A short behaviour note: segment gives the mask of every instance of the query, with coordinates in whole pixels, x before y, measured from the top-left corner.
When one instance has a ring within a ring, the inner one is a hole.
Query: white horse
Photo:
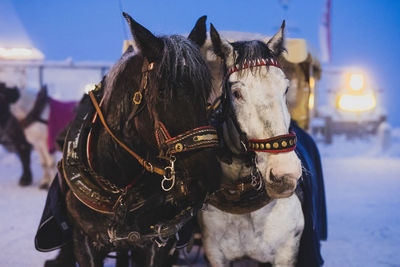
[[[56,166],[56,160],[55,153],[50,153],[48,146],[48,133],[47,122],[49,118],[49,104],[48,101],[40,115],[40,120],[35,120],[26,127],[24,129],[24,133],[27,140],[39,154],[41,164],[43,171],[43,175],[40,184],[40,188],[47,188],[50,184],[57,171]],[[36,95],[35,93],[20,89],[21,97],[11,108],[12,113],[14,114],[19,121],[23,121],[34,106]]]
[[[220,123],[225,148],[219,159],[223,174],[221,189],[211,197],[211,201],[200,214],[199,219],[205,252],[212,266],[229,266],[229,262],[244,257],[249,257],[264,263],[268,262],[275,266],[295,266],[301,235],[304,228],[304,218],[299,197],[294,193],[298,180],[302,174],[301,162],[293,150],[295,145],[295,136],[289,133],[290,116],[286,103],[286,94],[289,83],[278,63],[278,59],[283,50],[284,32],[284,22],[281,28],[266,44],[259,41],[251,41],[230,43],[221,39],[212,24],[210,33],[215,54],[221,58],[226,70],[222,99],[216,121]],[[221,76],[214,79],[221,80]]]

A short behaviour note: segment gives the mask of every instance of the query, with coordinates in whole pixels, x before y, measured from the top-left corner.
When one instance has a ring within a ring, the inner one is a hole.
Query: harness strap
[[[129,120],[130,120],[136,116],[141,103],[142,103],[144,91],[147,89],[148,78],[148,74],[154,67],[154,62],[150,63],[149,63],[147,58],[145,57],[143,62],[142,71],[141,84],[140,82],[139,90],[135,92],[132,100],[134,104],[131,114],[128,119]]]
[[[170,136],[164,125],[160,122],[160,126],[157,134],[165,138],[163,142],[159,144],[160,148],[163,152],[166,155],[195,150],[201,148],[216,147],[219,145],[219,141],[217,132],[215,128],[211,126],[202,126],[188,131],[184,133],[174,137],[170,137]],[[157,140],[161,139],[161,137],[158,137]]]
[[[115,136],[109,128],[105,120],[100,108],[94,95],[92,91],[90,91],[89,94],[91,100],[102,123],[106,130],[115,141],[131,155],[148,171],[152,173],[156,173],[160,175],[166,175],[166,171],[163,169],[156,166],[145,160],[133,151]]]

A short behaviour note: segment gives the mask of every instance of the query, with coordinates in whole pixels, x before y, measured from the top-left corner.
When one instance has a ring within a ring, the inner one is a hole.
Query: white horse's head
[[[232,141],[233,150],[244,152],[248,150],[255,151],[256,166],[262,175],[265,182],[268,195],[273,198],[289,197],[293,193],[302,174],[301,162],[293,150],[295,146],[295,136],[289,133],[290,117],[286,101],[286,94],[289,87],[289,82],[279,65],[278,58],[284,50],[283,44],[284,38],[284,22],[281,28],[270,40],[267,44],[260,41],[246,41],[230,43],[220,38],[212,24],[210,33],[215,53],[224,60],[227,72],[227,77],[225,81],[225,90],[226,100],[232,109],[233,124],[239,133],[235,136],[240,136],[240,143]]]

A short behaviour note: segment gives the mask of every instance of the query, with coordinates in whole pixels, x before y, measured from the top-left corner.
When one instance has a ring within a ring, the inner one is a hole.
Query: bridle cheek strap
[[[171,137],[163,123],[159,122],[159,126],[156,130],[156,139],[159,147],[162,152],[166,155],[170,155],[182,152],[190,151],[202,148],[207,148],[216,147],[219,145],[219,141],[216,129],[211,126],[204,126],[193,129],[181,134],[174,137]]]
[[[268,139],[248,139],[247,151],[263,152],[274,153],[274,154],[293,151],[296,147],[297,139],[296,133],[292,131],[288,134],[276,136]]]

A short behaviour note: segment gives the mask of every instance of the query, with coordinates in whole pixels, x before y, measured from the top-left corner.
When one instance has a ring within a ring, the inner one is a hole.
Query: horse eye
[[[242,97],[241,93],[239,91],[235,91],[234,90],[233,95],[236,99],[241,99]]]

